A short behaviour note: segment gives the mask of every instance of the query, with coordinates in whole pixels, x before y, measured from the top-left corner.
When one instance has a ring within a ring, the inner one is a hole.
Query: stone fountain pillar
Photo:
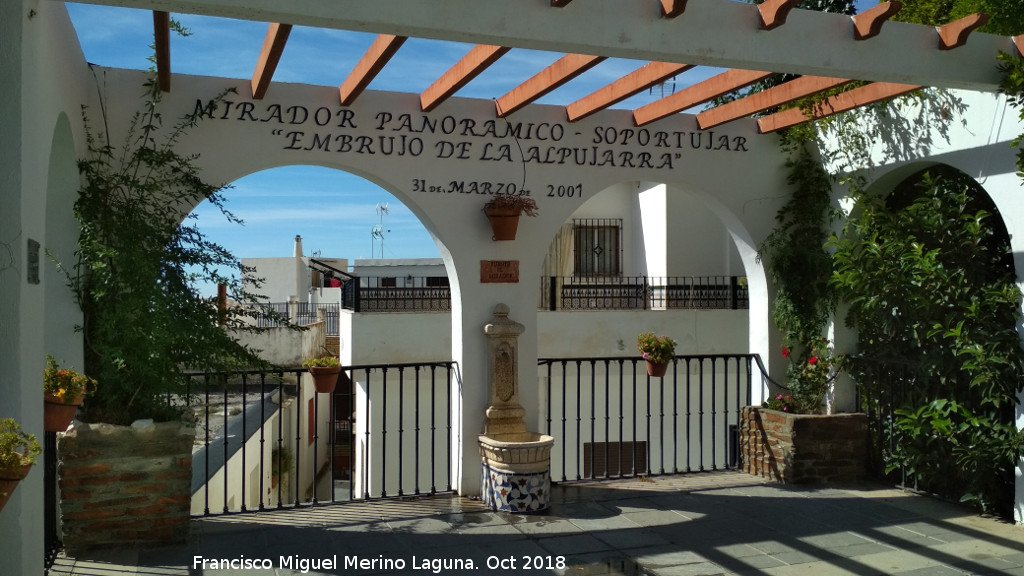
[[[550,504],[550,452],[554,439],[549,436],[527,431],[524,418],[525,411],[518,401],[517,338],[524,332],[524,326],[509,319],[509,306],[499,303],[495,308],[492,321],[483,328],[489,340],[489,353],[488,368],[491,384],[490,404],[485,412],[486,417],[484,434],[478,437],[482,462],[482,501],[492,509],[511,512],[537,512],[547,509]]]

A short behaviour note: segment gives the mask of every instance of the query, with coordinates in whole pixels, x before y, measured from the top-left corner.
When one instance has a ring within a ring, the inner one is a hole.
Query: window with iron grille
[[[578,276],[616,276],[621,275],[621,247],[622,219],[574,219],[574,274]]]

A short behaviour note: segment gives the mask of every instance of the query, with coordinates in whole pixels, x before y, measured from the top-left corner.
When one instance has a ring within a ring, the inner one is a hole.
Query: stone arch
[[[44,349],[48,351],[60,351],[59,363],[83,369],[82,345],[81,336],[76,327],[81,324],[82,314],[66,278],[60,269],[46,261],[52,257],[56,260],[67,274],[74,274],[75,254],[78,239],[76,234],[67,232],[79,229],[73,209],[79,190],[80,181],[73,135],[70,121],[65,113],[60,113],[54,127],[47,172],[45,216],[46,230],[40,264],[46,311],[48,320],[44,325]]]

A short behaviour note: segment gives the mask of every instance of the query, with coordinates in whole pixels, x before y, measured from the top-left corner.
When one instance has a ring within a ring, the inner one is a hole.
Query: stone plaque
[[[519,261],[515,260],[499,261],[485,260],[481,262],[481,270],[480,283],[519,283]]]

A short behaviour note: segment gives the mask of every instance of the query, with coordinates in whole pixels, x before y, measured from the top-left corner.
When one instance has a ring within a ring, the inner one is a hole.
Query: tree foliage
[[[935,168],[911,178],[886,200],[869,195],[858,198],[857,212],[847,220],[841,237],[832,239],[835,266],[834,285],[848,307],[847,324],[857,330],[859,354],[867,359],[897,359],[910,367],[902,383],[906,393],[898,401],[894,449],[887,455],[889,471],[901,466],[913,475],[921,488],[976,503],[984,510],[1006,513],[1012,500],[1013,468],[1024,447],[1024,435],[1009,424],[1024,365],[1024,354],[1016,328],[1020,318],[1021,293],[1016,286],[1008,237],[988,196],[972,179],[952,169]],[[854,370],[866,396],[882,398],[894,391],[877,389],[873,364],[863,363]]]
[[[182,215],[204,199],[216,205],[230,222],[241,222],[223,207],[222,187],[203,182],[193,158],[175,152],[175,145],[198,121],[192,114],[164,128],[159,106],[161,93],[152,77],[146,84],[146,99],[132,119],[124,141],[116,147],[110,141],[102,108],[103,131],[95,132],[84,109],[89,155],[78,163],[84,183],[74,209],[81,229],[74,270],[65,270],[82,310],[86,373],[98,381],[96,393],[88,397],[84,406],[88,420],[126,424],[138,418],[172,419],[180,416],[180,408],[170,407],[168,400],[187,396],[185,369],[222,369],[242,365],[264,365],[256,353],[233,339],[225,329],[248,329],[244,318],[255,314],[256,295],[241,290],[241,278],[252,275],[231,253],[202,235],[191,215],[182,222]],[[196,282],[227,285],[234,301],[251,306],[234,306],[222,312],[214,298],[203,297],[196,288]]]

